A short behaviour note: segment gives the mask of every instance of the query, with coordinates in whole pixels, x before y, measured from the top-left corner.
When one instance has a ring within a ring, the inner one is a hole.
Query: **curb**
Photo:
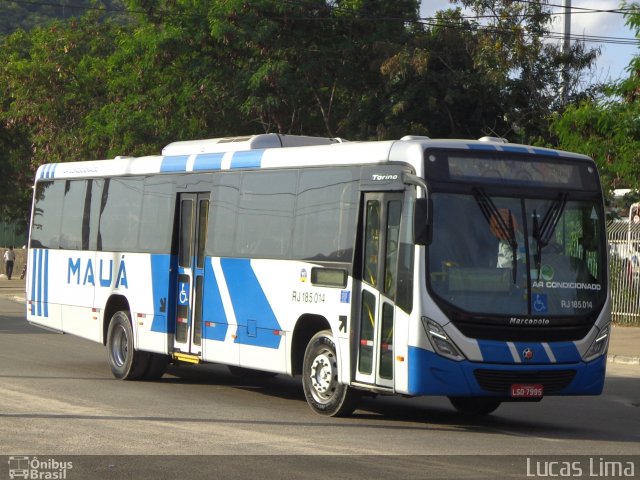
[[[640,366],[640,358],[621,355],[617,355],[608,355],[607,360],[608,363],[614,363],[618,364],[627,365]]]

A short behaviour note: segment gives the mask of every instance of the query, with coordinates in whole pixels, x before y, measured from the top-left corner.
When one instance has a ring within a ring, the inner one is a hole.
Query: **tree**
[[[253,1],[233,0],[228,2],[217,2],[210,12],[212,36],[224,45],[229,60],[235,69],[239,90],[245,98],[242,108],[244,114],[254,118],[265,131],[277,131],[281,133],[302,133],[333,136],[348,134],[355,131],[370,132],[369,125],[381,85],[379,67],[383,60],[379,55],[387,53],[383,45],[391,43],[399,44],[408,37],[404,22],[417,18],[418,1],[387,2],[382,0],[335,1],[311,0],[301,2]]]
[[[36,27],[43,27],[55,20],[68,19],[84,15],[87,10],[111,12],[110,14],[116,13],[123,8],[119,0],[104,0],[99,2],[92,0],[75,0],[71,3],[66,0],[58,0],[58,2],[0,2],[0,35],[8,35],[20,29],[28,31]]]
[[[549,7],[541,2],[515,2],[508,0],[458,0],[454,2],[472,10],[476,17],[464,16],[460,9],[438,12],[434,20],[426,23],[422,29],[414,26],[412,39],[395,55],[390,55],[382,67],[390,100],[384,120],[389,128],[397,129],[409,125],[412,131],[438,137],[476,137],[485,135],[505,137],[523,143],[540,142],[550,144],[549,123],[551,114],[563,107],[560,93],[563,89],[571,101],[585,93],[579,90],[582,72],[589,68],[598,53],[594,50],[586,50],[582,44],[575,44],[568,55],[564,55],[556,46],[542,41],[548,33],[551,16]]]
[[[88,141],[94,148],[105,152],[107,156],[159,154],[162,147],[171,141],[234,134],[246,130],[247,122],[241,117],[234,91],[236,82],[228,61],[209,33],[208,12],[209,2],[162,2],[129,2],[130,11],[140,12],[133,32],[119,32],[117,39],[118,48],[105,60],[105,69],[109,73],[105,79],[106,99],[100,106],[89,113],[86,120]]]
[[[438,13],[436,23],[423,30],[416,29],[411,40],[397,53],[388,57],[382,66],[382,73],[385,77],[388,101],[385,122],[393,138],[404,133],[425,134],[434,137],[450,137],[467,138],[483,134],[494,134],[505,129],[500,84],[477,68],[473,46],[476,42],[476,36],[469,22],[462,17],[460,10],[450,10]]]
[[[559,106],[557,95],[561,70],[569,64],[574,80],[594,55],[577,47],[569,59],[541,42],[549,17],[539,2],[512,2],[508,0],[460,0],[464,5],[500,15],[491,24],[463,16],[459,10],[440,12],[437,23],[425,26],[418,21],[418,0],[298,0],[227,0],[219,3],[202,0],[126,0],[127,15],[119,14],[115,21],[105,21],[101,12],[91,10],[81,18],[55,22],[47,26],[0,37],[0,144],[5,145],[0,158],[0,170],[20,182],[19,193],[8,210],[27,212],[30,180],[40,164],[131,155],[159,154],[162,147],[171,141],[270,132],[343,137],[348,139],[395,138],[410,133],[442,137],[508,136],[525,142],[539,138],[548,143],[548,119]]]
[[[606,190],[622,187],[640,189],[640,56],[636,56],[630,63],[627,69],[629,77],[604,87],[596,98],[585,100],[570,106],[560,115],[555,115],[552,127],[553,131],[558,137],[562,148],[581,152],[594,158],[598,165]],[[635,10],[627,14],[627,24],[636,30],[636,37],[640,38],[640,14],[635,3]],[[632,5],[622,4],[627,7]]]
[[[1,164],[3,170],[12,169],[14,185],[10,191],[15,192],[17,204],[4,204],[4,209],[24,218],[28,217],[29,187],[38,166],[44,163],[92,158],[84,133],[84,119],[88,112],[103,101],[105,95],[103,61],[114,49],[108,33],[114,26],[108,23],[99,23],[88,17],[81,20],[73,19],[66,23],[55,22],[46,27],[37,28],[28,33],[20,30],[9,36],[0,39],[0,90],[2,97],[0,113],[0,127],[4,132],[5,157]]]
[[[28,220],[28,206],[31,200],[30,195],[31,191],[30,186],[33,180],[30,170],[23,168],[19,159],[28,158],[29,152],[28,133],[16,126],[8,128],[0,124],[0,219],[12,222],[16,222],[22,227],[26,228]]]
[[[56,22],[47,27],[35,29],[30,33],[19,31],[5,38],[0,58],[3,66],[0,79],[5,95],[5,108],[1,117],[7,125],[19,125],[29,131],[32,148],[30,162],[33,170],[45,162],[61,162],[92,157],[84,132],[84,120],[88,113],[105,102],[106,94],[106,79],[105,60],[113,53],[115,46],[113,32],[120,28],[109,23],[98,23],[89,17],[64,23]]]

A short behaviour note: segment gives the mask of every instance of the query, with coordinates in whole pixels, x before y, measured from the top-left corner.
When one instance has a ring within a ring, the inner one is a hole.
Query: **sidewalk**
[[[640,366],[640,327],[632,327],[614,326],[612,330],[608,354],[608,362]],[[20,280],[18,276],[14,276],[10,282],[4,275],[0,275],[0,297],[9,299],[20,302],[24,302],[26,297],[25,292],[25,280]]]
[[[608,362],[640,366],[640,327],[614,326],[612,330],[608,353]]]

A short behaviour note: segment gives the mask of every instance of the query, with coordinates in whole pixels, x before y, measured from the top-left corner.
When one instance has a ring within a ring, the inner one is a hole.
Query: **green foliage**
[[[234,70],[238,96],[245,98],[241,106],[242,112],[263,130],[284,133],[302,133],[334,136],[347,134],[354,123],[365,123],[374,118],[377,91],[384,87],[378,71],[390,43],[396,45],[409,37],[403,19],[417,19],[417,1],[392,2],[379,1],[337,2],[330,4],[321,0],[308,0],[304,2],[276,2],[269,0],[247,2],[236,0],[227,2],[218,2],[210,11],[212,37],[221,44]],[[365,136],[370,127],[364,125]]]
[[[115,49],[111,33],[116,27],[107,23],[98,24],[90,17],[64,23],[53,23],[49,26],[35,29],[29,34],[19,31],[5,39],[0,54],[1,75],[0,84],[5,95],[5,109],[2,116],[5,123],[10,126],[15,125],[28,130],[32,147],[31,157],[27,163],[33,173],[41,163],[66,161],[85,158],[92,153],[87,147],[84,129],[84,118],[93,109],[103,104],[106,96],[105,87],[106,77],[102,63]]]
[[[380,69],[385,78],[390,102],[386,113],[385,124],[393,129],[390,136],[396,138],[409,123],[412,133],[423,133],[433,137],[456,137],[469,138],[505,130],[502,113],[502,99],[500,89],[494,80],[478,71],[473,54],[475,35],[469,22],[463,18],[458,10],[439,14],[438,23],[433,29],[418,33],[394,55],[389,56]]]
[[[6,1],[0,2],[0,36],[8,35],[18,30],[30,31],[34,28],[45,26],[55,20],[64,20],[84,15],[88,10],[108,12],[112,15],[123,9],[120,0],[107,0],[98,2],[94,0],[74,0],[70,2],[66,0],[58,0],[51,2],[22,2]]]
[[[516,2],[508,0],[458,0],[466,7],[472,8],[479,16],[490,16],[490,20],[476,21],[472,26],[477,29],[473,58],[478,74],[488,77],[499,92],[500,98],[499,106],[504,116],[504,124],[496,123],[496,133],[511,140],[529,143],[536,141],[547,144],[555,143],[549,135],[550,115],[562,109],[566,103],[580,100],[587,92],[580,90],[583,72],[588,71],[598,55],[599,50],[589,50],[580,42],[573,43],[569,52],[565,54],[556,44],[543,42],[544,36],[548,34],[552,19],[551,10],[546,2]]]
[[[30,171],[23,167],[20,160],[29,157],[28,131],[15,126],[0,126],[0,219],[12,221],[17,221],[20,226],[27,226],[27,212],[31,199],[31,191],[30,187],[33,178]]]
[[[88,10],[83,16],[45,24],[31,17],[35,29],[17,30],[0,40],[0,212],[28,218],[30,187],[36,168],[44,163],[158,153],[170,141],[270,132],[343,137],[352,139],[395,138],[408,134],[423,134],[435,137],[470,137],[497,135],[527,142],[534,138],[550,144],[549,120],[564,104],[557,99],[563,70],[575,83],[596,55],[577,45],[568,58],[540,40],[549,20],[546,3],[503,0],[459,0],[461,4],[498,15],[491,25],[463,17],[458,9],[441,12],[435,25],[418,22],[418,0],[312,0],[290,1],[268,0],[125,0],[125,8],[114,2]],[[112,8],[126,9],[126,13],[112,13]]]
[[[627,187],[636,189],[640,187],[640,113],[637,102],[629,104],[620,101],[620,97],[612,91],[608,97],[594,101],[585,101],[569,107],[562,115],[558,115],[553,124],[553,130],[558,135],[562,148],[587,154],[596,160],[603,180],[609,189]]]
[[[628,69],[629,77],[604,88],[599,96],[570,105],[562,114],[555,114],[551,130],[558,136],[562,148],[587,154],[597,161],[605,186],[609,191],[615,188],[625,188],[640,189],[640,56],[636,56],[631,62]],[[636,29],[636,36],[640,38],[640,14],[637,8],[626,16],[628,25]]]

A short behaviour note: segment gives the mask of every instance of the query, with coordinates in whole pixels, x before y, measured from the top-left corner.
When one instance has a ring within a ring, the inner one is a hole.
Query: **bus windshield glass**
[[[603,218],[597,200],[573,199],[566,193],[549,194],[548,198],[534,198],[490,195],[481,187],[476,187],[467,193],[436,192],[432,194],[433,214],[432,220],[433,236],[428,249],[429,285],[439,302],[443,301],[456,310],[480,315],[542,317],[564,317],[589,314],[601,307],[606,298],[606,246],[601,234],[603,230]]]

